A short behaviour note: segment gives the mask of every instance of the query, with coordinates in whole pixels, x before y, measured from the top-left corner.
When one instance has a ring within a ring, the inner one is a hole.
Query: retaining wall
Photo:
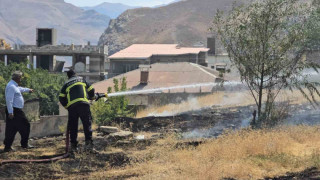
[[[29,123],[31,124],[31,128],[30,137],[40,137],[56,135],[63,134],[66,129],[68,118],[67,116],[43,116],[45,117],[40,117],[40,120],[33,122]],[[5,123],[4,121],[0,121],[0,146],[1,144],[2,146],[5,135]],[[20,135],[16,135],[15,142],[20,142]]]

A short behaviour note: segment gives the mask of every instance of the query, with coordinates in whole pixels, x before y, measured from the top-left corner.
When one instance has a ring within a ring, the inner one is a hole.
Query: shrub
[[[110,97],[106,102],[103,98],[94,103],[91,107],[92,114],[95,121],[99,126],[104,125],[110,125],[114,119],[114,118],[119,117],[131,117],[134,115],[133,110],[128,108],[128,99],[124,96],[117,96],[113,97]],[[118,79],[114,79],[114,92],[125,91],[127,90],[127,85],[126,78],[122,78],[120,81],[120,88],[119,85],[119,81]],[[112,93],[112,88],[108,86],[108,93]]]

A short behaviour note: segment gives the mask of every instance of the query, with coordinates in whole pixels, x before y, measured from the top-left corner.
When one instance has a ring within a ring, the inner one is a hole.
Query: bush
[[[5,64],[0,62],[0,105],[5,105],[5,88],[7,84],[11,79],[11,74],[15,71],[20,70],[23,74],[22,80],[20,86],[30,88],[35,90],[35,92],[30,94],[26,93],[24,95],[25,100],[37,98],[40,100],[40,115],[50,115],[59,113],[58,98],[59,93],[60,89],[63,85],[66,80],[66,77],[59,74],[50,74],[47,70],[39,69],[27,69],[27,62],[19,63],[21,64],[13,63],[6,66],[3,65]]]
[[[114,119],[114,118],[119,117],[133,117],[134,115],[133,110],[128,108],[128,99],[124,96],[117,96],[115,97],[110,97],[105,103],[105,99],[101,99],[94,103],[91,107],[92,114],[95,121],[99,126],[104,125],[110,125]],[[125,91],[127,90],[127,85],[126,78],[122,78],[120,81],[120,88],[119,85],[119,81],[118,79],[114,79],[114,92]],[[112,88],[108,86],[108,93],[112,93]]]

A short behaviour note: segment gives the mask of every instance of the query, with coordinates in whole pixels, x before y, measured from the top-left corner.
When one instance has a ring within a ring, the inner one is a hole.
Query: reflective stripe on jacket
[[[75,76],[71,78],[65,83],[60,92],[59,99],[60,103],[66,108],[67,108],[76,103],[79,102],[89,103],[89,100],[87,99],[92,99],[94,96],[94,88],[81,77]]]

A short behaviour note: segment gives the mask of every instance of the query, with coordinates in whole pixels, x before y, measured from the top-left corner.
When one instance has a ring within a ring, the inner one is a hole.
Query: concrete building
[[[208,59],[208,67],[217,71],[222,72],[219,74],[223,74],[224,76],[235,77],[239,77],[239,75],[238,71],[236,67],[231,64],[230,58],[228,54],[223,48],[218,46],[215,38],[213,37],[208,37],[207,40],[207,48],[209,49],[208,54],[207,61]]]
[[[133,44],[127,48],[120,51],[114,54],[108,58],[109,62],[107,69],[109,73],[108,78],[137,69],[138,69],[139,65],[145,64],[164,63],[184,62],[188,62],[197,64],[205,66],[207,65],[207,52],[210,50],[206,48],[198,48],[180,47],[176,44]]]
[[[209,48],[208,55],[208,67],[212,69],[218,70],[225,69],[230,69],[231,67],[231,62],[227,52],[226,52],[222,50],[218,50],[216,43],[216,39],[214,37],[210,37],[208,38],[207,39],[207,48]]]
[[[207,39],[207,48],[209,49],[207,59],[209,68],[219,71],[222,70],[229,70],[231,71],[227,73],[231,76],[239,76],[238,70],[237,70],[235,66],[233,66],[230,60],[228,53],[222,48],[218,48],[216,40],[214,37],[210,37],[208,38]],[[310,50],[305,52],[301,58],[305,61],[309,61],[315,63],[320,64],[320,48],[318,49]]]
[[[56,37],[57,37],[55,29],[37,29],[37,40],[36,45],[16,45],[11,49],[0,49],[0,61],[4,62],[5,65],[7,65],[14,62],[18,63],[27,59],[28,59],[29,66],[36,68],[41,68],[49,70],[50,72],[54,72],[55,70],[60,69],[61,71],[61,65],[59,62],[57,65],[55,56],[67,56],[72,57],[72,67],[77,71],[78,75],[85,77],[89,82],[96,82],[104,79],[106,73],[105,68],[105,63],[107,58],[108,52],[108,48],[105,46],[102,47],[98,46],[93,46],[88,43],[88,45],[66,45],[62,44],[60,45],[56,45]]]

